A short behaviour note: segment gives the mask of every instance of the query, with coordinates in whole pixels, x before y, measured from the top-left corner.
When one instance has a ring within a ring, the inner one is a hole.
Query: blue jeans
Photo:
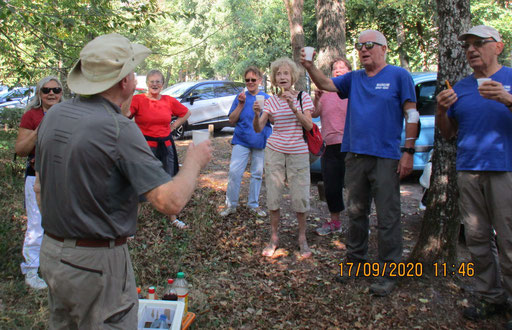
[[[229,171],[228,183],[226,195],[226,201],[227,207],[237,207],[238,205],[240,188],[242,177],[247,165],[249,157],[251,156],[251,167],[250,169],[251,175],[248,202],[248,208],[257,208],[259,205],[259,195],[261,187],[264,161],[264,149],[260,149],[248,148],[241,145],[233,145]]]

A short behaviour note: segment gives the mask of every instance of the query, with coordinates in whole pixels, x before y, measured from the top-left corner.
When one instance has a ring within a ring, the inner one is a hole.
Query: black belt
[[[103,239],[75,239],[76,243],[76,246],[87,247],[110,247],[111,241],[114,241],[114,246],[118,246],[126,244],[127,240],[127,237],[121,237],[113,240]],[[59,237],[50,233],[45,233],[47,236],[58,241],[63,242],[65,241],[65,238]]]

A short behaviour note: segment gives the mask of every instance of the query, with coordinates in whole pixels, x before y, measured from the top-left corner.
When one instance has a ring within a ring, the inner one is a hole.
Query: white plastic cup
[[[260,107],[260,109],[263,109],[264,107],[265,100],[265,96],[263,95],[256,95],[256,100],[258,103]]]
[[[208,140],[210,136],[210,134],[208,130],[193,130],[192,133],[193,142],[196,146],[202,142]]]
[[[304,47],[305,55],[305,60],[310,61],[314,60],[313,59],[314,48],[312,47]]]
[[[492,79],[490,78],[478,78],[477,81],[478,86],[480,87],[484,82],[488,81],[492,81]]]

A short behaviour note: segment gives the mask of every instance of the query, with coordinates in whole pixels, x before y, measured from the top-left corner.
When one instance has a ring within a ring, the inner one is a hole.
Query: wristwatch
[[[403,151],[408,153],[412,155],[415,153],[415,148],[404,148]]]

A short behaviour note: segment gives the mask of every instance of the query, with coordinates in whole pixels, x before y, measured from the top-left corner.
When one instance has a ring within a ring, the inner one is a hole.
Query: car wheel
[[[172,135],[173,139],[178,140],[182,139],[184,137],[185,129],[185,125],[180,125],[180,126],[176,128],[176,129],[172,131]],[[175,121],[176,120],[171,121],[174,123]]]

